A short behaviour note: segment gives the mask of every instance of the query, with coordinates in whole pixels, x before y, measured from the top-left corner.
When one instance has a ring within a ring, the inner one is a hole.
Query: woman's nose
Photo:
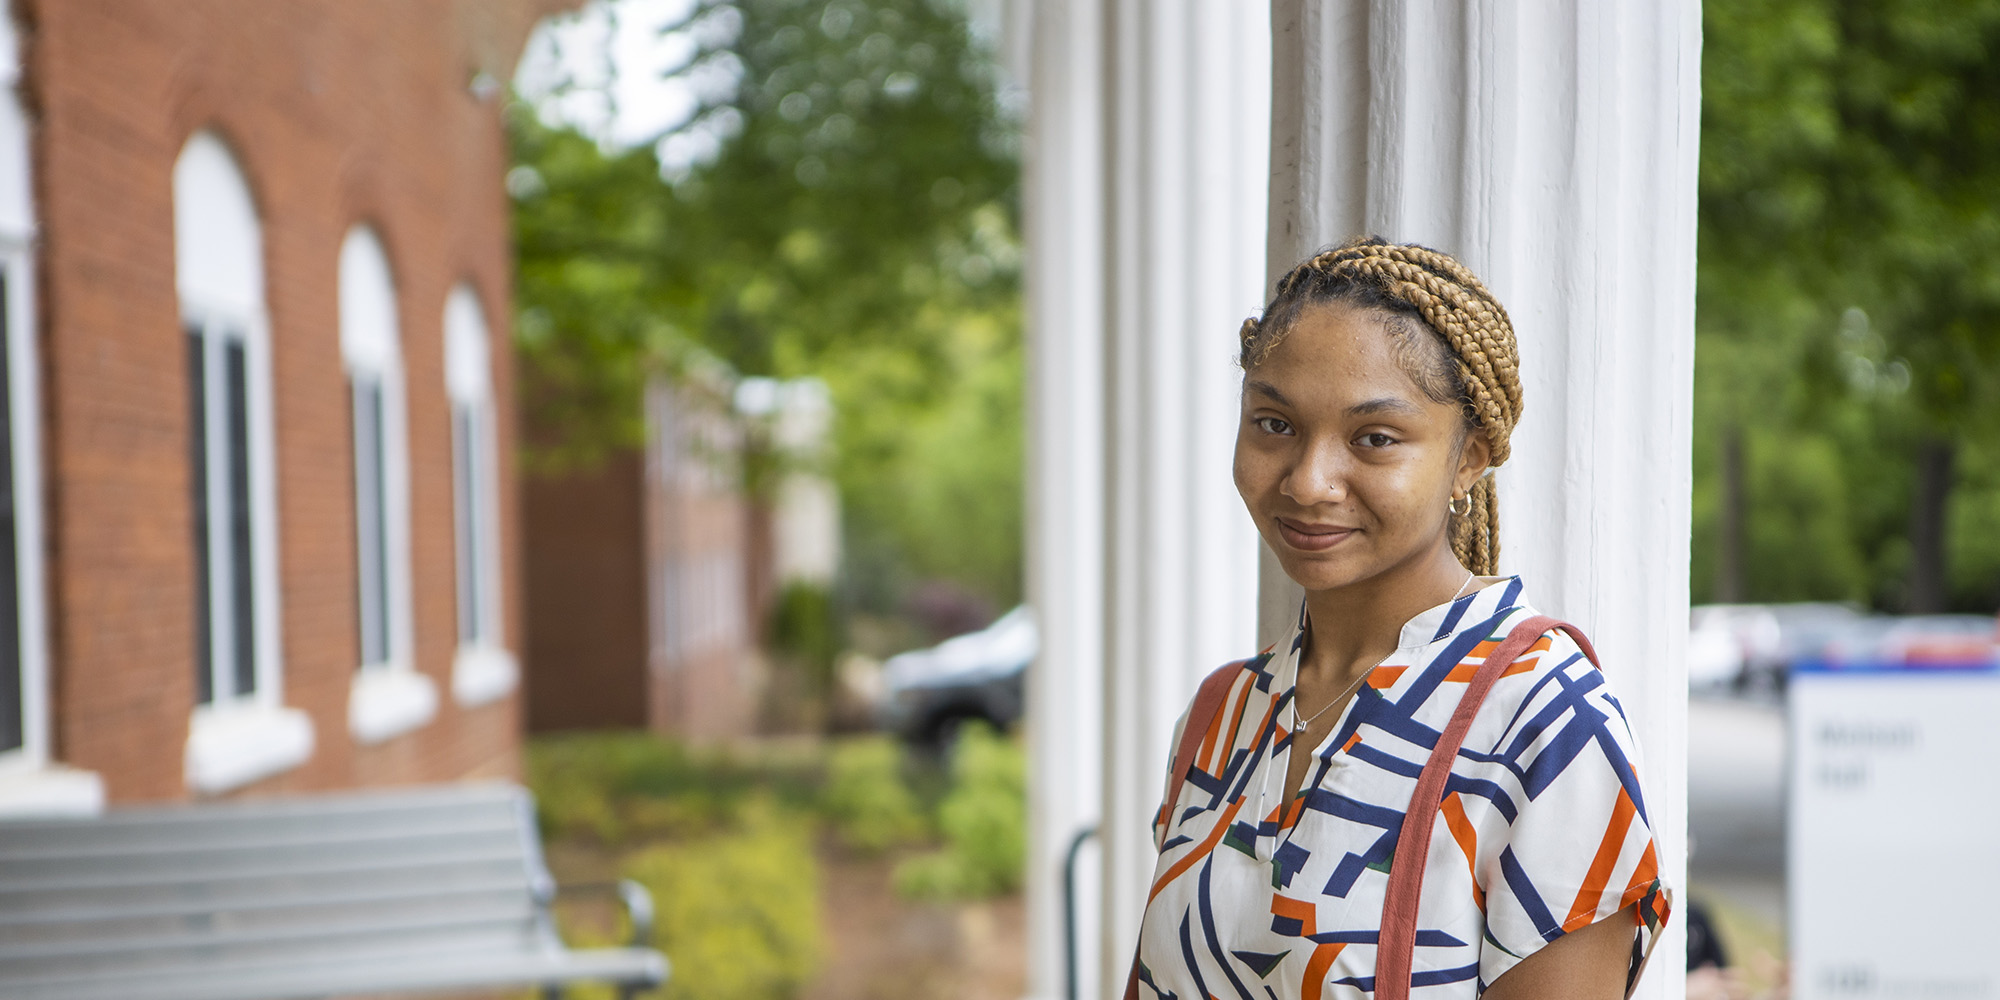
[[[1310,442],[1303,446],[1281,485],[1281,492],[1303,506],[1344,500],[1347,495],[1345,451],[1332,442]]]

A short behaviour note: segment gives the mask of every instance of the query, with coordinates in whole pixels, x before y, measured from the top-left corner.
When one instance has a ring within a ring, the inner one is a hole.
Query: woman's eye
[[[1395,443],[1395,439],[1384,433],[1378,432],[1372,432],[1362,436],[1359,440],[1360,445],[1370,448],[1383,448]]]
[[[1254,419],[1255,426],[1267,433],[1280,435],[1289,434],[1291,430],[1289,423],[1281,419],[1273,417],[1259,417]]]

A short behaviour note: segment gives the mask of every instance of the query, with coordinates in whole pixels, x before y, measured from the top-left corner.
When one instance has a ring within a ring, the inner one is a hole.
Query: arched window
[[[297,765],[311,753],[313,731],[303,713],[282,708],[269,364],[261,231],[250,189],[226,144],[206,131],[189,139],[174,167],[175,276],[186,347],[193,564],[196,711],[187,751],[187,777],[197,791],[221,791]]]
[[[39,432],[34,327],[32,242],[35,230],[30,179],[29,124],[16,87],[21,70],[12,20],[0,16],[0,815],[95,812],[103,803],[102,783],[91,773],[53,766],[49,721],[49,676],[44,613],[40,539]]]
[[[501,580],[494,410],[488,329],[477,297],[471,286],[460,284],[448,298],[444,316],[446,389],[450,401],[457,594],[458,648],[453,671],[453,694],[460,704],[473,705],[495,700],[515,688],[519,668],[506,648],[501,621]]]
[[[339,342],[350,387],[355,493],[359,666],[350,700],[350,730],[361,743],[379,742],[424,724],[436,713],[435,685],[414,669],[410,590],[408,468],[403,367],[396,293],[389,260],[374,230],[358,224],[346,235],[339,258]]]

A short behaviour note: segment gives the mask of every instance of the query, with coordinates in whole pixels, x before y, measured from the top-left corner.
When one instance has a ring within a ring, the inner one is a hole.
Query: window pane
[[[491,541],[493,512],[490,475],[488,464],[490,422],[485,404],[476,404],[469,411],[467,472],[469,488],[470,527],[472,532],[471,560],[473,591],[477,636],[483,641],[497,641],[494,625],[494,554]]]
[[[11,440],[10,339],[6,336],[7,288],[4,275],[0,275],[0,751],[14,750],[24,746],[23,700],[17,579],[16,518]]]
[[[211,622],[211,581],[208,488],[208,422],[206,418],[206,394],[205,341],[198,327],[190,324],[186,329],[189,388],[190,500],[192,515],[194,565],[195,682],[196,704],[207,704],[214,699]]]
[[[355,431],[357,500],[356,512],[359,582],[359,623],[362,664],[381,664],[389,659],[386,515],[386,495],[384,479],[383,393],[379,380],[358,376],[353,379],[353,415]]]
[[[477,554],[480,525],[478,521],[474,454],[476,450],[474,415],[470,406],[455,403],[452,408],[454,449],[454,521],[455,527],[458,618],[458,639],[461,644],[471,644],[479,638],[483,630],[480,620],[479,581],[483,567],[479,567]]]
[[[255,655],[254,592],[247,426],[247,362],[244,342],[232,337],[225,342],[224,353],[227,398],[228,500],[229,557],[231,565],[230,622],[233,639],[233,667],[234,693],[247,696],[256,689]]]

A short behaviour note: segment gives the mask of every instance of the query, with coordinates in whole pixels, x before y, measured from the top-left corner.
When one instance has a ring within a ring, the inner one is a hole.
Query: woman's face
[[[1488,463],[1489,451],[1481,435],[1464,435],[1460,408],[1430,400],[1399,364],[1395,339],[1378,311],[1331,305],[1306,308],[1261,364],[1246,373],[1234,464],[1235,483],[1259,530],[1291,578],[1309,591],[1331,590],[1374,579],[1399,568],[1414,566],[1446,545],[1447,503],[1470,487]]]

